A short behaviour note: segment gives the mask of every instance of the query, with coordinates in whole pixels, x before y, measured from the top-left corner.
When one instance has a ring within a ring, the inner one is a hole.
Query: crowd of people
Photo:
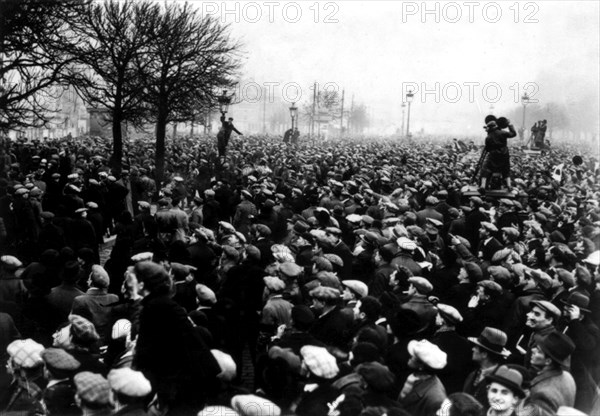
[[[0,414],[75,415],[153,415],[510,416],[599,414],[600,370],[600,171],[594,153],[564,145],[554,146],[542,156],[529,155],[514,147],[510,156],[512,194],[501,199],[469,192],[480,151],[444,141],[353,140],[283,143],[280,138],[250,136],[230,142],[226,153],[212,138],[182,137],[168,141],[164,181],[156,183],[153,142],[140,139],[125,145],[122,169],[110,166],[111,142],[96,136],[39,141],[3,140],[0,152]],[[114,238],[108,259],[102,252]],[[563,163],[560,178],[552,169]],[[576,154],[583,163],[570,163]]]

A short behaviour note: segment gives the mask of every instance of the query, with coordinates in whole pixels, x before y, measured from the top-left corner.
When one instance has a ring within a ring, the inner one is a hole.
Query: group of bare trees
[[[127,122],[136,125],[154,122],[156,135],[156,177],[161,180],[164,168],[166,127],[168,123],[192,121],[207,108],[213,107],[222,88],[232,87],[239,68],[239,43],[231,39],[229,28],[210,16],[203,16],[190,3],[173,2],[169,4],[141,0],[107,0],[100,2],[85,0],[50,1],[46,0],[10,0],[0,2],[0,80],[15,79],[13,83],[3,82],[0,92],[0,129],[42,125],[49,120],[48,110],[38,98],[41,93],[57,85],[73,85],[87,105],[107,110],[112,120],[113,144],[112,166],[118,171],[121,167],[123,142],[121,124]]]

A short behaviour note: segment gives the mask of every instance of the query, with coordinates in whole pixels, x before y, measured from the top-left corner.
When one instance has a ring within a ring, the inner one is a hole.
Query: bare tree
[[[236,52],[241,45],[230,40],[228,27],[222,25],[215,19],[210,16],[202,16],[188,4],[172,3],[166,7],[159,18],[152,23],[154,34],[153,41],[146,50],[148,61],[147,65],[140,66],[140,80],[145,86],[145,100],[151,105],[150,119],[156,123],[156,179],[159,183],[163,180],[164,169],[166,127],[169,122],[176,121],[184,114],[189,112],[190,103],[215,103],[221,89],[231,86],[239,68],[239,62]]]
[[[68,28],[81,14],[81,9],[86,5],[86,0],[69,0],[59,1],[37,0],[9,0],[0,2],[0,131],[6,132],[17,127],[40,127],[52,120],[51,103],[63,92],[59,85],[64,83],[63,70],[72,62],[72,56],[64,52],[64,45],[69,43],[72,35]]]
[[[79,24],[73,26],[73,30],[76,36],[71,52],[77,58],[76,65],[72,64],[69,79],[89,106],[108,110],[112,123],[113,145],[112,166],[120,172],[123,154],[122,122],[128,121],[137,126],[143,120],[147,107],[143,100],[144,87],[139,76],[140,67],[147,65],[148,55],[144,52],[155,35],[151,25],[158,20],[161,12],[159,5],[149,2],[129,0],[124,1],[108,0],[103,3],[93,3],[88,5]]]

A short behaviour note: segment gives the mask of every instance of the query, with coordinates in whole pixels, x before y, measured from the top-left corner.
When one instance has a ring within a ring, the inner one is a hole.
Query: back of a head
[[[134,267],[134,272],[139,282],[144,283],[144,288],[153,294],[166,294],[170,291],[171,285],[170,279],[168,274],[164,267],[151,261],[143,261],[137,263]]]
[[[484,407],[472,396],[466,393],[458,392],[449,395],[448,399],[451,403],[450,410],[448,414],[450,416],[484,416]]]
[[[79,277],[80,269],[79,263],[76,261],[68,261],[65,265],[62,271],[62,278],[63,282],[68,284],[72,284],[76,283]]]

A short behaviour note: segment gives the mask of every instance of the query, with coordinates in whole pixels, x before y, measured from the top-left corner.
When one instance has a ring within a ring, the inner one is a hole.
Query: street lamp
[[[294,129],[295,121],[295,120],[297,116],[298,109],[295,105],[295,102],[293,102],[291,107],[289,107],[290,114],[292,123],[292,130]]]
[[[522,103],[523,107],[522,126],[521,128],[522,132],[522,134],[521,138],[523,138],[525,134],[526,128],[525,129],[526,111],[526,106],[531,102],[530,98],[526,92],[525,92],[521,98]]]
[[[406,95],[406,101],[408,104],[407,124],[406,132],[406,136],[410,138],[410,114],[411,104],[414,98],[414,95],[411,88]]]
[[[223,90],[222,96],[218,97],[219,108],[221,113],[224,114],[228,112],[228,109],[231,102],[231,97],[227,96],[227,91]]]
[[[403,101],[401,105],[402,111],[402,118],[401,131],[403,135],[405,131],[405,113],[406,103]]]

